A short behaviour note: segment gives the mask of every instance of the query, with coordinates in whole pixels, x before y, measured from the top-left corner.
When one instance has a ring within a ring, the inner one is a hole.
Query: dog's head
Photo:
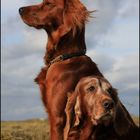
[[[107,125],[112,121],[114,120],[115,114],[115,106],[117,103],[118,99],[116,90],[115,90],[107,80],[101,77],[88,77],[81,79],[76,89],[79,94],[78,95],[75,107],[75,112],[80,111],[80,109],[82,109],[81,112],[84,112],[82,113],[87,114],[93,124],[96,125],[102,123],[103,123],[106,125]]]
[[[113,124],[115,131],[120,135],[121,135],[127,132],[129,128],[134,126],[134,124],[129,114],[118,98],[117,92],[105,78],[101,77],[94,76],[90,76],[88,77],[82,78],[78,83],[74,92],[69,96],[68,101],[66,108],[67,118],[71,118],[68,120],[72,120],[73,124],[72,127],[77,126],[82,122],[83,122],[88,119],[93,126],[101,125],[108,126],[112,124]],[[71,117],[68,117],[72,115],[70,114],[76,114]],[[72,122],[70,121],[69,125]]]
[[[60,26],[58,25],[63,23],[63,19],[62,18],[64,6],[64,1],[62,0],[61,1],[55,0],[43,0],[43,2],[37,5],[34,5],[25,7],[21,7],[19,10],[19,12],[23,20],[27,25],[37,28],[44,28],[48,30],[52,30],[54,27],[54,29],[58,27],[58,26]]]
[[[89,13],[83,4],[78,0],[43,0],[43,2],[37,5],[29,6],[25,7],[21,7],[19,10],[19,12],[24,22],[28,25],[39,29],[42,28],[43,28],[49,32],[52,32],[57,30],[60,26],[64,25],[65,30],[66,30],[65,32],[69,31],[76,26],[78,26],[80,29],[82,25],[83,27],[84,22],[86,21],[89,14]],[[63,29],[61,28],[60,32],[62,32]]]

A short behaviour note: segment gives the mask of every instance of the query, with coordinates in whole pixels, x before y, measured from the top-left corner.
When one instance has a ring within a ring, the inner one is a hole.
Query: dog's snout
[[[24,8],[22,6],[19,10],[19,13],[22,14],[24,10]]]
[[[114,107],[114,103],[113,100],[105,100],[103,103],[103,107],[107,110],[112,109]]]

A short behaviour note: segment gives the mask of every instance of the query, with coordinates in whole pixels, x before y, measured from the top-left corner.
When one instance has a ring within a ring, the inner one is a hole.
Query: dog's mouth
[[[36,23],[32,23],[28,22],[23,18],[22,18],[24,23],[31,27],[33,27],[37,29],[39,29],[43,28],[43,25],[37,25]]]
[[[106,126],[110,124],[112,121],[114,117],[112,116],[114,116],[113,113],[114,112],[109,112],[101,114],[99,117],[92,117],[91,120],[94,125],[103,124]]]
[[[109,119],[112,118],[112,114],[110,113],[106,113],[102,115],[100,115],[102,116],[98,119],[104,121]]]
[[[35,17],[37,16],[32,16],[32,20],[29,20],[27,16],[23,15],[21,15],[21,17],[24,23],[31,27],[33,27],[37,29],[40,29],[44,27],[43,25],[39,24],[40,23],[38,18]]]

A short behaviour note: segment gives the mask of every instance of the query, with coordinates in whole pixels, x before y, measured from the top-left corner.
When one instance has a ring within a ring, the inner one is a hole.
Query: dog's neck
[[[55,58],[60,55],[67,54],[82,52],[86,52],[85,35],[85,30],[84,27],[81,31],[77,31],[77,32],[73,37],[72,31],[71,31],[62,37],[61,37],[59,41],[56,45],[57,46],[52,45],[51,42],[52,44],[52,39],[51,35],[48,34],[48,40],[46,49],[46,53],[44,59],[46,65],[48,65],[50,62],[51,61]],[[50,48],[50,46],[52,47],[54,48]]]

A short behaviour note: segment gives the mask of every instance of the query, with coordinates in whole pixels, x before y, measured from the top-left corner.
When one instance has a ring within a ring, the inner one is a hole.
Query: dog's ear
[[[118,102],[116,107],[116,111],[114,123],[114,127],[117,134],[121,136],[122,135],[127,134],[129,130],[129,128],[134,126],[134,123],[131,117],[126,109],[123,104],[119,101]]]
[[[78,126],[80,123],[80,121],[82,117],[81,105],[81,101],[79,96],[77,96],[76,101],[74,108],[75,119],[74,126]]]
[[[64,130],[64,140],[68,140],[67,139],[69,132],[70,128],[73,128],[79,125],[81,117],[82,117],[81,108],[80,106],[81,102],[80,104],[80,99],[77,92],[76,91],[72,93],[68,93],[68,97],[65,110],[66,116],[66,124]]]
[[[49,46],[50,50],[53,48],[57,49],[57,45],[60,39],[61,38],[65,35],[71,31],[71,34],[72,32],[73,36],[75,36],[77,31],[82,31],[83,28],[84,30],[85,23],[91,12],[89,12],[83,4],[78,0],[65,0],[63,4],[64,4],[63,17],[63,24],[60,25],[57,29],[58,30],[53,31],[51,35]]]
[[[68,28],[67,31],[70,30],[72,30],[73,36],[76,34],[77,30],[80,31],[84,28],[86,20],[87,21],[88,21],[88,17],[89,17],[91,12],[87,10],[85,6],[79,1],[81,0],[65,0],[65,4],[64,15],[63,20],[64,18],[64,23],[67,27]]]
[[[91,12],[89,12],[83,4],[78,0],[64,0],[64,1],[63,5],[64,3],[63,18],[63,24],[59,26],[57,30],[53,33],[54,42],[57,42],[59,37],[59,39],[65,35],[69,32],[72,31],[73,35],[75,35],[78,28],[79,29],[81,30],[84,27],[85,23],[87,20]]]
[[[76,101],[76,96],[77,96],[75,92],[71,93],[68,93],[68,97],[65,110],[66,116],[66,124],[64,130],[64,140],[68,140],[67,139],[69,132],[69,131],[73,124],[74,120],[74,116],[75,116],[74,112],[74,108]]]

